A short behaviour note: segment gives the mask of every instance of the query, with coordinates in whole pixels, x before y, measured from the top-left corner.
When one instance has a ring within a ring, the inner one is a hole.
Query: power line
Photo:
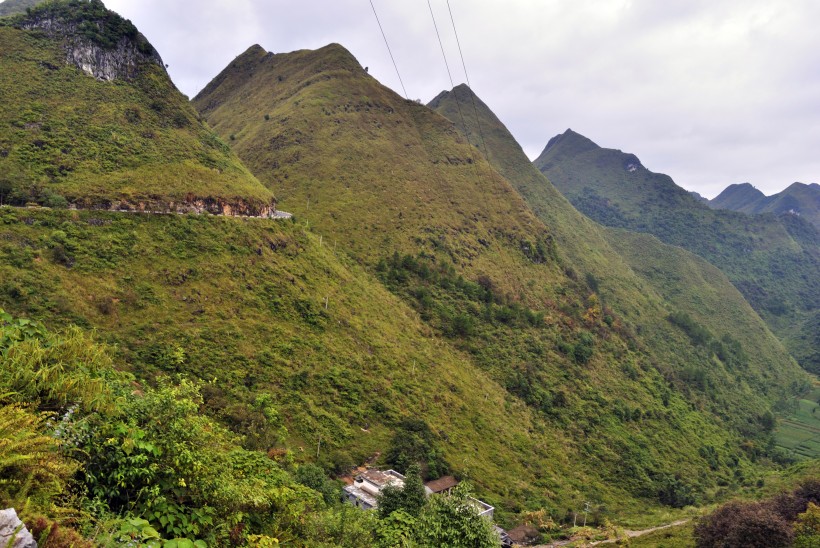
[[[455,92],[455,86],[449,66],[439,31],[436,22],[430,0],[427,0],[428,6],[440,46],[442,54],[455,99],[456,107],[464,129],[469,146],[469,130],[462,112],[458,98]],[[471,158],[476,175],[478,178],[478,171],[475,159],[471,152]]]
[[[430,0],[428,0],[428,7],[430,11],[434,26],[435,31],[438,39],[448,75],[451,85],[451,87],[455,87],[454,83],[448,63],[446,57],[441,38],[436,22],[434,14],[432,8]]]
[[[455,24],[452,9],[451,9],[449,0],[446,1],[458,48],[459,53],[468,87],[470,90],[470,96],[481,142],[485,155],[489,162],[489,157],[480,122],[475,101],[475,95],[472,91],[472,85],[471,85],[467,69]],[[456,95],[456,101],[458,104],[458,98]]]
[[[395,69],[404,94],[405,98],[409,100],[409,97],[407,93],[398,69],[396,62],[394,58],[385,34],[382,26],[379,19],[374,5],[372,0],[370,0],[370,4],[386,45],[389,54]]]

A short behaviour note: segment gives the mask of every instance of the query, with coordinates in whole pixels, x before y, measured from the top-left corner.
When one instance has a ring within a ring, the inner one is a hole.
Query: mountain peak
[[[451,90],[443,90],[426,105],[435,111],[442,103],[444,101],[452,96],[460,103],[464,103],[468,100],[480,100],[467,84],[462,83],[456,86]]]
[[[568,128],[564,133],[557,135],[548,141],[544,152],[560,144],[565,147],[570,147],[579,152],[582,150],[593,150],[601,147],[595,143],[590,139]]]
[[[717,209],[743,210],[749,206],[766,198],[762,192],[746,181],[745,183],[735,184],[730,185],[719,194],[719,195],[709,202],[710,207]]]
[[[100,0],[92,0],[85,2],[71,2],[64,0],[57,0],[28,7],[25,12],[9,18],[4,24],[23,30],[36,30],[55,40],[61,40],[66,55],[65,62],[100,80],[108,81],[119,80],[131,80],[139,76],[141,64],[154,64],[164,69],[164,63],[155,49],[130,21],[107,9]]]
[[[593,150],[601,149],[601,147],[588,138],[568,128],[564,133],[555,136],[549,140],[545,148],[539,156],[534,162],[540,169],[545,160],[547,153],[554,154],[559,152],[567,154],[574,155]]]

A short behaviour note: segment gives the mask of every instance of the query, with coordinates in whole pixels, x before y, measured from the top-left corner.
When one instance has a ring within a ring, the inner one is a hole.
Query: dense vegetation
[[[667,176],[653,173],[641,165],[637,157],[614,150],[600,148],[588,139],[569,130],[551,140],[535,164],[581,212],[604,225],[652,234],[664,242],[685,248],[701,256],[722,270],[807,370],[816,372],[820,366],[820,348],[816,327],[820,313],[820,242],[816,228],[807,221],[795,216],[753,215],[711,209],[678,186]]]
[[[538,423],[557,435],[568,451],[576,451],[606,478],[603,484],[622,486],[632,495],[678,506],[710,497],[721,484],[744,483],[751,471],[735,471],[713,483],[707,476],[742,462],[776,457],[768,430],[759,426],[766,410],[806,384],[781,346],[719,272],[700,272],[688,292],[705,291],[710,306],[694,309],[682,298],[680,306],[706,325],[716,342],[733,333],[749,360],[739,367],[727,352],[720,357],[708,347],[701,347],[665,318],[678,307],[668,308],[662,296],[622,261],[595,228],[561,198],[548,226],[537,220],[503,176],[444,119],[396,95],[374,81],[342,47],[333,44],[319,50],[272,55],[255,45],[235,60],[193,101],[205,116],[262,180],[276,181],[281,202],[323,236],[375,272],[384,285],[416,310],[421,320],[503,388],[504,393],[527,405]],[[715,420],[745,440],[739,453],[722,452],[726,445],[705,440],[706,424]],[[703,423],[674,402],[683,395],[696,411],[711,417]],[[694,447],[685,433],[691,426],[700,430],[701,443]],[[687,462],[712,463],[685,473]],[[770,391],[775,385],[788,388],[778,395]],[[669,427],[674,414],[682,431]],[[752,403],[763,395],[769,403]]]
[[[742,546],[752,548],[786,548],[792,546],[799,548],[807,548],[820,545],[820,481],[815,479],[806,482],[791,492],[782,494],[762,502],[745,502],[735,501],[725,504],[703,519],[695,528],[694,534],[697,548],[709,548],[717,546]]]
[[[242,448],[243,440],[204,414],[203,386],[184,379],[174,383],[169,376],[158,377],[155,386],[142,386],[129,374],[116,370],[107,350],[75,327],[60,333],[49,332],[36,322],[14,318],[0,309],[0,474],[0,505],[18,507],[41,545],[181,547],[220,546],[395,546],[398,538],[414,539],[421,545],[496,546],[498,542],[488,523],[468,504],[465,486],[450,497],[434,497],[427,501],[417,471],[403,491],[415,491],[412,508],[405,494],[393,512],[380,511],[380,517],[341,505],[339,486],[313,465],[296,466],[289,450],[267,454]],[[272,399],[261,405],[265,422],[282,432],[281,418]]]
[[[101,0],[70,0],[51,2],[39,2],[25,8],[25,15],[21,15],[5,23],[15,26],[23,25],[30,21],[36,21],[42,19],[48,19],[52,21],[58,21],[70,28],[75,28],[76,36],[89,41],[106,49],[113,49],[123,40],[137,43],[138,50],[147,54],[153,53],[153,48],[130,21],[107,9]]]
[[[15,28],[46,15],[78,24],[87,23],[103,44],[113,41],[142,39],[130,23],[103,8],[100,2],[73,1],[69,2],[49,2],[32,9],[30,13],[3,20],[0,30],[0,86],[4,100],[0,106],[0,203],[22,205],[33,202],[51,207],[79,206],[108,207],[121,201],[135,208],[141,203],[149,209],[165,210],[171,203],[210,199],[233,204],[246,204],[251,212],[271,203],[273,195],[256,180],[218,137],[202,124],[184,96],[176,90],[162,66],[152,62],[142,63],[133,81],[100,82],[66,63],[61,36],[50,37],[37,31]]]
[[[589,525],[605,525],[611,516],[647,523],[675,509],[757,489],[764,474],[786,461],[772,442],[773,412],[806,385],[806,378],[721,274],[686,254],[669,251],[658,273],[636,273],[599,231],[561,199],[545,225],[505,178],[442,117],[381,87],[340,45],[321,49],[277,56],[252,47],[213,81],[195,103],[262,180],[275,184],[297,217],[289,222],[199,215],[151,215],[35,207],[0,207],[0,305],[14,316],[2,316],[1,429],[14,441],[0,498],[21,510],[38,535],[81,534],[96,543],[127,541],[259,545],[361,546],[491,544],[488,524],[465,510],[466,493],[420,502],[420,480],[448,473],[470,482],[504,525],[529,519],[551,536],[588,506]],[[12,27],[2,27],[0,45],[12,53],[0,60],[32,77],[21,83],[0,72],[9,132],[0,134],[3,199],[15,203],[102,205],[121,199],[165,200],[209,196],[261,204],[271,196],[185,103],[156,64],[147,64],[135,79],[102,83],[63,65],[59,41]],[[408,489],[392,495],[381,516],[338,503],[337,477],[366,462],[393,466],[409,474]],[[64,141],[73,131],[89,152],[87,157]],[[118,186],[127,173],[139,173],[141,187]],[[63,175],[53,168],[68,158],[77,160]],[[70,14],[71,1],[46,5]]]

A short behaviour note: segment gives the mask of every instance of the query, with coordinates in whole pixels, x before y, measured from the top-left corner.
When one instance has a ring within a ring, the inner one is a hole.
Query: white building
[[[377,496],[382,489],[388,485],[393,485],[398,488],[403,488],[404,484],[405,476],[393,470],[383,471],[372,469],[364,472],[356,477],[353,484],[344,487],[345,497],[347,501],[363,509],[371,509],[378,507]]]

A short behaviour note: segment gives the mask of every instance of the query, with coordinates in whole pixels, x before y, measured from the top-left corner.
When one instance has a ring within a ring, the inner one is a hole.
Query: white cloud
[[[473,88],[504,121],[531,157],[537,156],[549,138],[570,126],[604,146],[635,152],[649,169],[670,174],[679,184],[711,196],[730,183],[749,181],[768,194],[777,191],[794,181],[813,182],[820,180],[820,157],[815,150],[820,137],[820,38],[814,27],[820,16],[820,1],[773,2],[769,0],[527,0],[450,0]],[[402,93],[370,6],[365,0],[203,0],[194,4],[180,0],[107,0],[107,5],[135,22],[162,54],[178,87],[193,96],[234,57],[256,42],[274,52],[320,47],[334,41],[346,46],[382,83]],[[426,1],[373,0],[410,97],[428,100],[450,86]],[[431,0],[455,83],[465,81],[445,0]]]

